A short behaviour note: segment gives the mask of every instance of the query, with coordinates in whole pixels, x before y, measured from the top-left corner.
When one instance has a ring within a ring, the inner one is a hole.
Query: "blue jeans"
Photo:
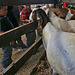
[[[27,47],[29,47],[34,43],[36,39],[36,35],[35,30],[27,33],[26,32],[27,43]]]
[[[2,60],[2,64],[3,70],[9,66],[12,62],[11,55],[12,57],[12,46],[8,45],[9,46],[2,47],[3,56]]]

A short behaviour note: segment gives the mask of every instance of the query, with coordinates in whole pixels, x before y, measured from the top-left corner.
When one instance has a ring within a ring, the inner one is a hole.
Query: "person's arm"
[[[30,20],[29,19],[25,19],[26,22],[30,23]]]
[[[21,14],[22,20],[26,20],[28,17],[28,15],[26,11],[24,10],[22,10]]]
[[[4,31],[0,31],[0,34],[4,33]]]

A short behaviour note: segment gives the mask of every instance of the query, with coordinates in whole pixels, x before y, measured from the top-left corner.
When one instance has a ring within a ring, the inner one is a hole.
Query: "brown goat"
[[[59,17],[65,19],[67,14],[69,10],[68,8],[61,8],[63,9],[56,8],[52,8],[52,11]],[[75,10],[74,9],[70,9],[72,14],[74,15],[72,17],[71,20],[75,20]]]

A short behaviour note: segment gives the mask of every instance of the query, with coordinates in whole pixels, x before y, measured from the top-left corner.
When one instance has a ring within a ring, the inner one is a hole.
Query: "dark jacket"
[[[11,22],[8,17],[2,16],[0,16],[0,31],[5,31],[3,32],[10,30],[14,28],[13,24]]]
[[[7,17],[9,17],[9,18],[12,23],[14,27],[18,27],[19,26],[17,20],[12,11],[13,7],[14,6],[8,6],[8,10],[7,8],[8,12],[7,13]]]

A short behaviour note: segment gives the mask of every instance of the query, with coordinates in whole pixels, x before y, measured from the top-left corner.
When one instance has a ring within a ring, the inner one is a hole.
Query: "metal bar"
[[[65,0],[67,1],[63,0],[61,1],[66,2],[74,2],[75,0]]]
[[[30,23],[26,25],[23,25],[13,29],[1,34],[0,37],[0,47],[2,47],[6,45],[11,41],[12,41],[16,39],[22,35],[28,32],[36,29],[38,24],[36,20],[35,22]]]
[[[1,75],[15,75],[15,74],[24,64],[31,56],[33,53],[34,55],[34,51],[36,54],[36,51],[42,43],[42,38],[39,38],[39,40],[35,42],[32,46],[27,49],[16,61],[12,63],[1,73],[0,74]]]
[[[8,5],[6,6],[11,5],[19,5],[32,4],[43,4],[56,3],[58,1],[56,0],[0,0],[0,5]]]

